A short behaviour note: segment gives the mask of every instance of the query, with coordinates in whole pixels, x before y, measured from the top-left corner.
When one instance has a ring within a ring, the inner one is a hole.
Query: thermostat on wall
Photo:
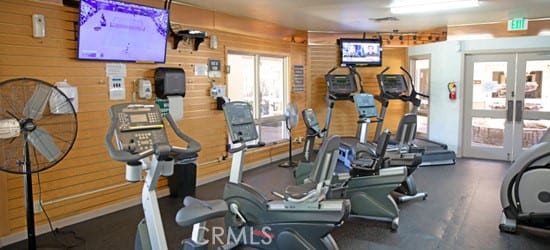
[[[45,36],[45,20],[44,15],[40,14],[34,14],[32,15],[33,31],[33,37],[38,38],[44,38]]]

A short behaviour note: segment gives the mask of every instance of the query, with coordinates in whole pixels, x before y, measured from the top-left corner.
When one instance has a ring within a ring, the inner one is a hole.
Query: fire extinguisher
[[[455,82],[450,82],[448,83],[449,99],[452,100],[456,100],[456,87],[457,87]]]

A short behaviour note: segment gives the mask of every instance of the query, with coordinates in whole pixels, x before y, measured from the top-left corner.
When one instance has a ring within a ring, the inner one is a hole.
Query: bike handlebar
[[[158,148],[162,148],[157,145],[153,148],[134,154],[124,150],[118,150],[114,148],[112,141],[113,136],[115,129],[115,123],[112,122],[109,128],[105,137],[106,146],[109,153],[112,159],[123,162],[135,162],[140,160],[153,154],[160,154],[163,152],[159,152]],[[201,145],[195,140],[185,134],[180,130],[170,114],[169,113],[166,117],[172,129],[176,134],[177,136],[188,144],[187,147],[182,147],[170,145],[166,145],[170,148],[168,153],[183,154],[190,154],[199,152],[201,149]]]

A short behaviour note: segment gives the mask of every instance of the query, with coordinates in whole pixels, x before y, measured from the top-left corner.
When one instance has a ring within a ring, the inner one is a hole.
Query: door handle
[[[516,122],[518,122],[522,121],[523,109],[523,101],[516,101],[516,113],[515,118]]]
[[[507,116],[507,121],[509,122],[513,121],[513,110],[514,102],[512,100],[508,100],[510,101],[507,101],[507,113],[506,118]]]

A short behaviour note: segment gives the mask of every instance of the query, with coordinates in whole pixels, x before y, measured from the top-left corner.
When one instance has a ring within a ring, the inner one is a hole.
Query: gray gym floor
[[[418,169],[414,176],[419,190],[428,192],[428,199],[424,201],[413,201],[400,205],[400,226],[397,232],[390,232],[388,224],[361,220],[347,221],[340,227],[334,230],[332,234],[341,249],[550,249],[550,237],[522,232],[515,234],[499,233],[498,226],[500,215],[499,188],[503,177],[510,164],[509,163],[467,159],[459,159],[455,166],[425,167]],[[60,248],[64,245],[73,247],[64,249],[133,249],[136,225],[143,216],[140,205],[62,229],[55,237],[50,234],[38,237],[38,247],[43,249]],[[245,172],[243,181],[257,188],[267,197],[271,197],[270,190],[281,190],[287,185],[293,182],[292,169],[279,168],[276,163]],[[173,198],[162,198],[160,202],[166,234],[170,249],[177,249],[181,240],[190,236],[191,228],[179,228],[174,221],[175,214],[181,206],[181,199]],[[204,199],[221,198],[224,185],[227,179],[223,179],[197,188],[197,197]],[[26,242],[19,242],[2,249],[26,249]],[[215,219],[208,225],[222,225],[222,219]],[[69,232],[74,232],[79,239]]]

